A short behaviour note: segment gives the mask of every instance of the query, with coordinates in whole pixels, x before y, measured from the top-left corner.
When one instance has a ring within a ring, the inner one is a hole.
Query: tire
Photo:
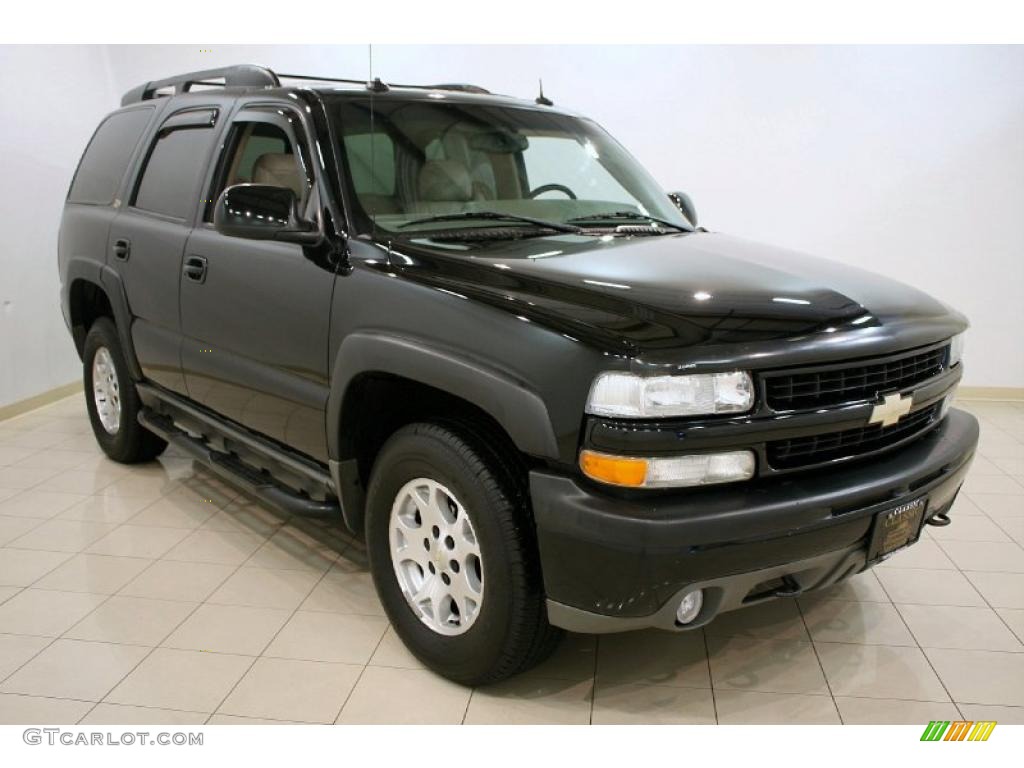
[[[86,337],[83,353],[84,386],[90,422],[97,442],[107,456],[117,462],[131,464],[149,461],[158,456],[167,446],[166,441],[142,427],[137,418],[142,406],[136,387],[130,376],[115,326],[109,318],[101,317],[92,324]],[[100,381],[99,391],[94,385]]]
[[[500,455],[456,428],[422,422],[401,428],[386,442],[375,461],[368,489],[366,528],[368,556],[377,592],[397,634],[420,661],[440,675],[467,686],[495,683],[536,665],[553,651],[562,633],[548,624],[534,531],[527,498]],[[450,595],[415,604],[405,595],[416,591],[417,578],[443,592],[438,579],[453,578],[448,589],[461,591],[458,602]],[[437,536],[433,523],[438,509],[449,525]],[[436,511],[424,500],[428,498],[440,499]],[[449,552],[451,536],[462,537]],[[395,546],[404,540],[405,549]]]

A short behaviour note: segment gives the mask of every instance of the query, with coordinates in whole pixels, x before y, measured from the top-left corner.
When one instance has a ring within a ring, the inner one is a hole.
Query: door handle
[[[124,261],[128,260],[130,253],[130,241],[126,239],[116,239],[113,245],[112,249],[114,257],[120,260]]]
[[[185,259],[183,274],[189,279],[199,283],[204,283],[207,270],[207,258],[200,256],[190,256]]]

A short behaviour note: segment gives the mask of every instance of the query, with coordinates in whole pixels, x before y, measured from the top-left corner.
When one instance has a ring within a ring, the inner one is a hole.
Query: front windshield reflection
[[[337,98],[332,107],[357,218],[374,230],[402,234],[484,228],[542,227],[546,224],[586,228],[629,225],[661,227],[667,232],[692,229],[650,175],[612,138],[591,121],[537,108],[504,106],[451,100],[409,99],[393,94],[378,98]]]

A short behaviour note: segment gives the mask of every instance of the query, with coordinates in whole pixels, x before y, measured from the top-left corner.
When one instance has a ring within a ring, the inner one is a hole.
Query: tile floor
[[[599,637],[570,636],[554,657],[526,675],[486,689],[468,690],[422,670],[391,632],[373,591],[360,546],[338,529],[278,517],[179,456],[131,469],[108,462],[95,447],[80,396],[0,424],[0,723],[414,723],[780,723],[923,723],[933,719],[987,719],[1024,724],[1024,403],[965,403],[983,422],[981,449],[947,529],[929,528],[918,546],[831,592],[727,614],[702,631],[685,634],[645,632]]]

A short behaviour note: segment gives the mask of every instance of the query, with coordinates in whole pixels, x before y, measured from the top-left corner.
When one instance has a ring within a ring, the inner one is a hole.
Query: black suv
[[[699,628],[724,611],[837,583],[916,541],[924,523],[943,525],[977,447],[977,421],[950,406],[960,375],[964,317],[914,288],[849,267],[705,231],[684,193],[666,194],[627,152],[593,121],[556,109],[545,97],[526,103],[466,85],[415,86],[283,75],[248,64],[149,82],[128,93],[92,136],[70,187],[58,241],[63,311],[83,363],[92,428],[106,455],[126,464],[154,459],[169,442],[284,514],[336,517],[365,540],[376,588],[398,635],[426,665],[458,682],[485,684],[526,669],[552,650],[562,628],[580,632]]]

